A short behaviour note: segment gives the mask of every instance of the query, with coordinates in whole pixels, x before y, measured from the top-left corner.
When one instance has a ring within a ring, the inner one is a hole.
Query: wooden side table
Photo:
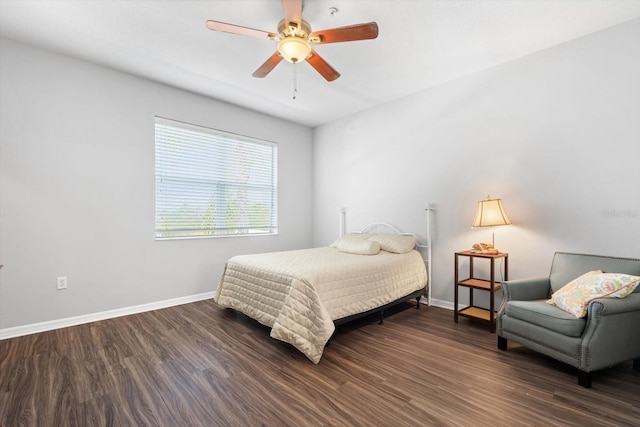
[[[488,254],[478,253],[470,251],[461,251],[455,253],[454,282],[454,320],[457,324],[459,316],[461,316],[480,321],[489,325],[491,334],[495,332],[496,324],[495,297],[495,291],[500,289],[500,282],[496,283],[495,277],[496,273],[495,261],[504,257],[504,281],[508,280],[508,253]],[[490,263],[490,273],[488,279],[478,278],[474,276],[474,259],[487,259]],[[490,296],[489,308],[484,308],[474,305],[474,290],[478,290],[489,292]],[[460,280],[459,273],[459,257],[469,257],[469,274],[468,278]],[[459,292],[460,287],[469,288],[469,305],[461,309],[458,308]]]

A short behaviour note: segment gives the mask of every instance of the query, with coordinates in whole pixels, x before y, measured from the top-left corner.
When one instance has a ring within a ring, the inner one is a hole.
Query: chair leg
[[[499,350],[506,351],[507,349],[507,339],[503,337],[499,336],[498,335],[497,345]]]
[[[579,370],[578,375],[578,384],[583,387],[587,388],[591,388],[592,377],[591,372],[587,372]]]
[[[640,358],[638,358],[633,360],[633,370],[640,371]]]

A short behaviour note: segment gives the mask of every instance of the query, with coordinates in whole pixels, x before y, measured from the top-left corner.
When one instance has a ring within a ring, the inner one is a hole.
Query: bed
[[[338,325],[376,310],[380,311],[394,304],[416,297],[418,302],[423,295],[429,296],[430,250],[430,238],[426,245],[418,245],[416,236],[400,232],[387,224],[377,223],[358,232],[343,235],[330,246],[300,250],[236,256],[227,261],[214,297],[218,305],[236,310],[271,328],[270,336],[293,345],[315,363],[320,361],[324,348]],[[425,249],[427,253],[426,259],[422,253]]]

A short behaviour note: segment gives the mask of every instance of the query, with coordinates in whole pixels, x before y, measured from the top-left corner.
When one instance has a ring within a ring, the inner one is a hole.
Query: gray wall
[[[372,221],[385,221],[425,237],[425,208],[430,203],[436,208],[434,233],[433,296],[441,306],[450,306],[453,299],[453,252],[470,248],[476,241],[491,241],[491,230],[470,228],[477,202],[489,195],[501,199],[514,225],[496,229],[496,247],[510,253],[511,278],[547,275],[554,251],[566,251],[640,257],[640,20],[635,20],[428,90],[386,105],[314,129],[314,245],[329,244],[338,228],[340,208],[347,208],[347,230],[355,230]]]
[[[99,66],[6,40],[0,40],[0,263],[5,265],[0,272],[0,329],[32,324],[211,292],[215,289],[225,261],[236,254],[310,247],[312,240],[312,131],[307,128]],[[279,147],[279,236],[163,241],[154,241],[154,119],[156,115],[277,142]],[[68,290],[56,291],[57,276],[68,276]]]

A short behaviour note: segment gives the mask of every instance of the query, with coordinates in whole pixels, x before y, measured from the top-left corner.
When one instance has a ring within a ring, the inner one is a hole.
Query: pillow
[[[575,283],[579,280],[583,279],[584,277],[596,274],[601,274],[604,272],[601,270],[596,270],[594,271],[590,271],[582,275],[565,285],[553,294],[552,295],[550,300],[544,301],[548,304],[555,304],[555,303],[554,297],[558,297],[562,295],[561,294],[560,291],[565,288],[570,289],[569,287],[571,286],[575,286]]]
[[[330,247],[336,248],[338,251],[348,253],[364,255],[377,255],[380,251],[380,245],[377,241],[368,240],[369,234],[348,234],[343,236],[331,244]]]
[[[371,238],[372,234],[364,233],[350,233],[342,236],[331,244],[330,247],[337,247],[340,241],[341,242],[349,242],[367,240],[370,236]]]
[[[640,282],[640,276],[635,276],[619,273],[604,273],[597,271],[587,273],[574,280],[557,291],[552,296],[550,301],[558,307],[570,313],[578,318],[586,316],[589,303],[594,299],[606,297],[615,298],[623,298],[632,293]]]
[[[400,254],[409,252],[415,248],[417,241],[416,236],[410,235],[386,234],[374,234],[369,237],[369,240],[375,241],[379,243],[381,250]]]

